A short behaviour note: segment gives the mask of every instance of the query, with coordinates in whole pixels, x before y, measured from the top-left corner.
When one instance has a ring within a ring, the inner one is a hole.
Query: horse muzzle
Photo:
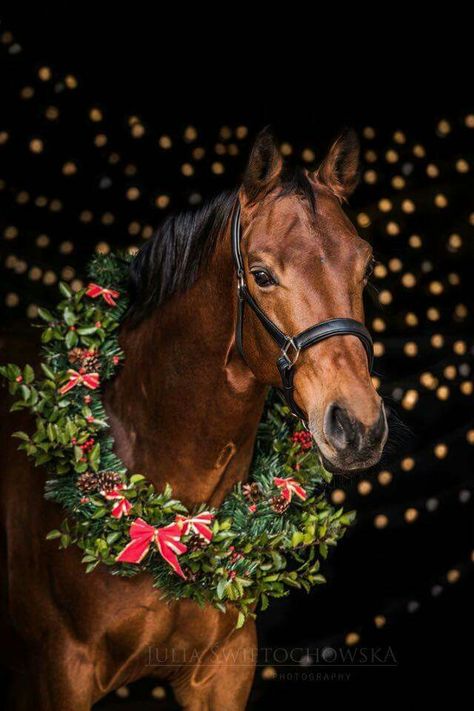
[[[346,473],[363,470],[373,466],[379,462],[388,434],[388,428],[385,409],[382,403],[374,421],[367,424],[357,419],[353,412],[341,403],[331,402],[326,408],[323,418],[321,432],[316,432],[316,428],[313,429],[311,418],[309,424],[317,443],[325,467],[330,471],[338,473]]]

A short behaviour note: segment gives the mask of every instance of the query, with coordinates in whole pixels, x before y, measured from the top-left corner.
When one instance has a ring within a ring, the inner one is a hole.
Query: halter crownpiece
[[[282,382],[281,390],[289,407],[294,415],[306,421],[306,417],[294,400],[294,367],[300,352],[315,345],[320,342],[334,336],[349,335],[356,336],[361,342],[367,354],[370,373],[373,363],[373,344],[371,336],[364,324],[351,318],[336,318],[321,322],[291,337],[284,333],[265,313],[260,307],[249,292],[246,281],[241,245],[241,223],[240,218],[241,208],[238,200],[232,216],[231,233],[232,253],[238,281],[238,306],[236,336],[237,347],[242,358],[246,360],[243,347],[243,331],[244,309],[246,302],[256,315],[266,330],[279,347],[281,351],[276,363]]]

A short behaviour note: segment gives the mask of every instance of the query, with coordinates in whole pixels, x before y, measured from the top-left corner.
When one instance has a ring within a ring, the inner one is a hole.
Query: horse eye
[[[275,280],[273,278],[269,273],[264,270],[253,270],[252,274],[256,282],[259,287],[268,287],[275,284]]]

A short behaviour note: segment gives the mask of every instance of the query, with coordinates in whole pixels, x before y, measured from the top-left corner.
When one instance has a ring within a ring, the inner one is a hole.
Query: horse
[[[158,490],[168,481],[175,495],[189,507],[204,502],[217,507],[235,484],[246,480],[268,387],[282,387],[277,366],[278,346],[252,308],[246,310],[241,335],[243,354],[237,346],[238,281],[231,251],[231,223],[236,204],[240,206],[242,275],[250,296],[284,333],[299,333],[312,324],[335,319],[364,320],[363,294],[372,266],[372,249],[358,234],[342,207],[357,185],[359,149],[356,133],[347,130],[336,140],[315,172],[287,166],[270,131],[257,136],[239,189],[223,193],[199,208],[169,217],[135,257],[130,266],[130,308],[120,328],[119,339],[126,358],[117,376],[104,388],[103,399],[118,453],[130,471],[143,472]],[[187,600],[164,602],[146,574],[128,578],[113,576],[100,565],[86,577],[81,566],[79,548],[60,550],[44,536],[62,520],[61,509],[43,498],[43,479],[17,450],[10,435],[13,430],[28,430],[27,414],[13,413],[2,418],[1,507],[2,531],[1,566],[5,574],[2,597],[4,649],[12,670],[11,708],[18,710],[36,708],[42,711],[86,711],[107,693],[147,675],[170,681],[178,704],[189,711],[243,711],[254,677],[257,641],[254,620],[249,619],[237,630],[235,609],[225,612]],[[348,474],[377,464],[388,434],[383,402],[372,384],[366,351],[359,337],[343,331],[301,352],[293,368],[293,401],[303,415],[328,470]],[[245,656],[245,663],[228,663]]]

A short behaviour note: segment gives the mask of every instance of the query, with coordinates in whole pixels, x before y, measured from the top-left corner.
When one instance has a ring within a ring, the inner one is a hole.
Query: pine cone
[[[97,474],[93,472],[85,472],[78,477],[76,484],[79,490],[84,493],[90,493],[98,489],[98,483]]]
[[[197,534],[192,534],[189,539],[189,540],[186,544],[189,551],[194,551],[199,550],[203,548],[207,545],[206,541],[200,536]]]
[[[256,503],[261,499],[262,493],[260,485],[256,482],[243,485],[242,490],[244,495],[247,500]]]
[[[276,495],[270,499],[270,505],[273,511],[279,514],[283,514],[289,506],[289,501],[282,495]]]
[[[82,365],[82,364],[84,349],[78,348],[80,347],[75,347],[68,352],[68,359],[71,365],[72,364],[77,364]]]
[[[97,474],[97,490],[102,491],[109,493],[118,487],[117,486],[123,483],[121,477],[118,473],[111,471],[102,471]]]
[[[99,353],[96,351],[86,351],[83,358],[82,362],[82,366],[89,372],[98,372],[101,366]]]

